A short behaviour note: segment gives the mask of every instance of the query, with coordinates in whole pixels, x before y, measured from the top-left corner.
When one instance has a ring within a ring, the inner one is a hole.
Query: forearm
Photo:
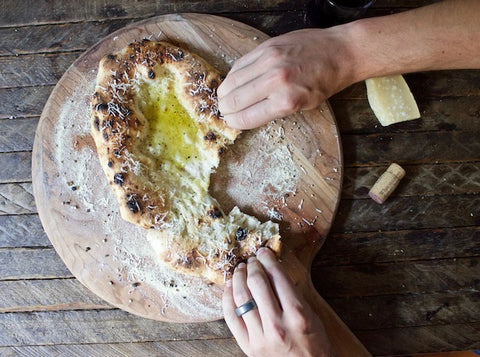
[[[358,81],[373,77],[395,74],[429,70],[472,68],[480,68],[480,0],[453,0],[443,2],[393,15],[360,20],[349,24],[336,27],[342,32],[348,53],[347,59],[351,63],[345,65],[354,67],[352,82]],[[347,70],[352,71],[351,67]]]

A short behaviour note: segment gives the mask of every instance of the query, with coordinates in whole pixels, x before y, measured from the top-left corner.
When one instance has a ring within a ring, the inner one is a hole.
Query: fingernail
[[[239,263],[235,269],[236,270],[240,269],[245,268],[246,264],[244,262],[240,262],[242,263]]]
[[[232,280],[230,279],[229,278],[226,282],[226,286],[229,287],[233,286],[232,285]]]
[[[250,263],[256,260],[256,257],[254,256],[250,256],[252,257],[248,258],[248,263]]]
[[[268,249],[269,248],[261,247],[257,250],[256,254],[257,256],[265,253]]]

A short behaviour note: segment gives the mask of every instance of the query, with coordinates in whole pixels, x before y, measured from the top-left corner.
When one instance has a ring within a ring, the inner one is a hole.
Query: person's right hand
[[[252,51],[236,61],[223,82],[218,89],[219,109],[229,126],[240,129],[250,129],[266,123],[274,119],[288,115],[298,110],[304,110],[312,109],[329,97],[352,83],[352,74],[343,67],[351,68],[342,64],[348,63],[349,55],[342,39],[343,33],[338,27],[330,29],[308,29],[291,32],[265,41]]]
[[[242,350],[249,356],[305,356],[326,357],[332,355],[330,344],[322,323],[318,316],[313,312],[308,303],[295,288],[291,280],[285,273],[271,250],[267,248],[260,248],[256,257],[250,258],[247,264],[241,262],[235,270],[232,279],[228,280],[223,294],[223,307],[225,320],[232,333]],[[258,308],[252,310],[239,317],[235,312],[235,308],[254,298]]]

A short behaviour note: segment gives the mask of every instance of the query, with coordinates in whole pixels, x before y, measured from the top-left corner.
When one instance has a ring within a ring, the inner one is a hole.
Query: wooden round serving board
[[[222,288],[200,278],[182,275],[157,261],[147,243],[146,230],[121,220],[117,204],[101,169],[90,133],[90,100],[94,88],[99,60],[106,54],[119,50],[131,42],[145,38],[169,41],[197,53],[225,74],[235,60],[269,37],[245,24],[216,16],[193,14],[172,14],[153,18],[130,26],[111,34],[81,55],[66,72],[53,91],[43,111],[35,137],[32,172],[34,193],[41,221],[50,240],[58,253],[75,277],[95,293],[115,306],[143,317],[172,322],[203,322],[222,318],[221,303]],[[310,265],[329,231],[339,200],[342,178],[342,157],[337,126],[328,105],[324,103],[316,110],[300,113],[277,121],[262,129],[245,132],[222,159],[221,165],[212,179],[211,192],[227,212],[233,205],[264,220],[273,214],[279,218],[284,248],[282,255],[283,264],[318,313],[323,317],[326,324],[348,331],[315,291],[310,279]],[[279,191],[277,186],[267,184],[270,177],[289,181],[294,190]],[[280,147],[283,151],[271,154]]]

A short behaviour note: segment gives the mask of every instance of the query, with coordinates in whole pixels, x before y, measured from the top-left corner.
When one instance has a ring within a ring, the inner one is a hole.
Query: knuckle
[[[285,95],[282,101],[281,105],[281,109],[285,112],[294,112],[300,109],[301,109],[302,99],[300,95],[295,93],[287,93],[289,94]]]
[[[299,304],[295,304],[292,308],[292,313],[290,317],[290,322],[295,330],[302,334],[308,334],[311,329],[311,324],[310,320],[307,316],[307,312],[305,311],[305,307],[298,303]]]
[[[233,93],[227,97],[226,103],[225,103],[227,107],[226,110],[232,111],[234,112],[238,110],[239,98],[238,94]]]
[[[252,289],[253,289],[264,286],[267,283],[265,277],[257,270],[255,270],[251,272],[250,271],[247,277],[247,284],[251,290]]]
[[[286,329],[277,323],[273,323],[269,332],[273,343],[277,344],[281,344],[283,345],[287,340],[287,333]]]
[[[269,48],[265,51],[267,58],[273,61],[277,61],[281,60],[285,57],[285,53],[282,49],[282,48],[275,45],[275,43],[271,43]]]
[[[251,124],[249,116],[247,115],[245,111],[239,112],[235,119],[235,127],[242,129],[246,129],[250,128]]]

